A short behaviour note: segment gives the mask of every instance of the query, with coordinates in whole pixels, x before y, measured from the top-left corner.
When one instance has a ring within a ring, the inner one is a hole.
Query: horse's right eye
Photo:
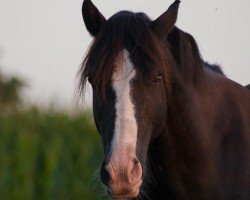
[[[92,86],[93,81],[92,83],[92,78],[88,76],[88,81]]]

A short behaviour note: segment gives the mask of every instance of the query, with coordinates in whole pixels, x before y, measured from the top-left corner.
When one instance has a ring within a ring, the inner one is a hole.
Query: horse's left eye
[[[154,83],[158,83],[162,80],[163,76],[162,73],[158,73],[154,78]]]

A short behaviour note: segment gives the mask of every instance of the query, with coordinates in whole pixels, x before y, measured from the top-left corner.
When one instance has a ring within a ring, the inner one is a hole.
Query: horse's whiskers
[[[145,199],[146,198],[146,199],[149,200],[153,200],[148,196],[147,192],[145,192],[142,188],[140,192],[140,193],[138,197],[139,197],[139,199],[145,200]],[[145,198],[142,198],[144,197],[145,197]]]
[[[89,183],[89,184],[93,190],[98,191],[98,192],[100,199],[108,199],[107,189],[105,185],[103,185],[102,181],[101,183],[100,174],[100,168],[97,170],[96,171],[93,176]]]

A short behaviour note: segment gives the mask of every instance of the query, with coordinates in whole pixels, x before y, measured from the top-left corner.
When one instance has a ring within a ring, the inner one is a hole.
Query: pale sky
[[[25,91],[26,99],[40,103],[45,104],[52,100],[58,102],[62,105],[70,105],[74,104],[74,95],[76,84],[76,74],[79,67],[90,43],[91,39],[85,28],[82,20],[81,11],[82,0],[45,0],[41,1],[35,0],[0,0],[0,70],[10,75],[18,75],[24,78],[28,82],[29,86]],[[182,0],[179,13],[177,25],[181,29],[190,33],[194,36],[200,48],[201,53],[204,59],[212,63],[220,63],[226,75],[231,79],[244,85],[250,83],[250,0],[213,0],[206,1],[190,0]],[[107,19],[116,12],[122,10],[140,11],[144,12],[154,19],[164,12],[173,1],[166,0],[93,0],[94,3]]]

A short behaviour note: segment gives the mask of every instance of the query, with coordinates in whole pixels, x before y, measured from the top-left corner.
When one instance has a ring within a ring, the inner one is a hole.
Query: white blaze
[[[116,64],[116,69],[113,73],[112,78],[112,86],[115,92],[116,98],[116,105],[115,103],[116,112],[115,127],[114,134],[112,142],[112,153],[111,160],[113,156],[116,159],[122,155],[130,154],[126,156],[130,156],[135,157],[136,153],[137,131],[137,124],[136,122],[134,106],[131,95],[131,80],[136,76],[136,72],[131,61],[130,62],[129,53],[125,50],[124,50],[118,60]]]

